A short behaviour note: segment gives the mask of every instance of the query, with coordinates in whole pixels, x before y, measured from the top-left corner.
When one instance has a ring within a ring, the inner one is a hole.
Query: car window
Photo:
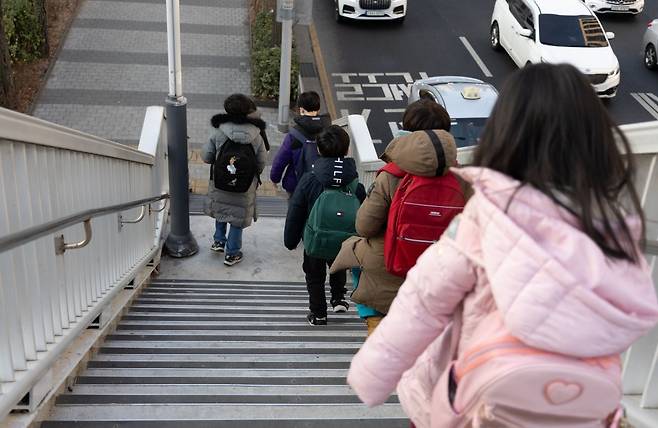
[[[423,89],[422,88],[419,92],[419,99],[428,99],[432,101],[437,102],[436,97],[430,91]]]
[[[603,30],[598,21],[593,17],[588,15],[582,16],[568,16],[548,14],[541,14],[539,17],[539,34],[541,43],[546,45],[572,47],[607,47],[608,43]]]
[[[534,21],[531,9],[521,0],[509,0],[509,7],[510,11],[519,24],[524,28],[534,30]]]
[[[450,132],[455,139],[456,144],[458,148],[464,147],[473,146],[478,144],[486,122],[487,118],[453,118],[451,124]]]

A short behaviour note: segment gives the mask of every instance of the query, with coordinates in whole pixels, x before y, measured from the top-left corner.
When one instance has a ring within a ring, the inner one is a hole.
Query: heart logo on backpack
[[[544,394],[548,402],[554,405],[561,405],[569,403],[577,399],[583,393],[583,388],[581,384],[557,380],[546,384]]]

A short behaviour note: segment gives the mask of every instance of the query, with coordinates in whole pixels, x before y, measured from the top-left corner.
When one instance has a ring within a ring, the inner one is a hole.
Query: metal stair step
[[[83,421],[73,420],[48,421],[41,424],[41,428],[179,428],[183,427],[188,428],[311,428],[315,427],[322,428],[409,428],[409,421],[405,418],[385,418],[367,419],[359,417],[355,418],[315,419],[304,418],[284,419],[275,416],[268,419],[238,419],[224,420],[220,419],[210,420],[192,420],[182,419],[160,420],[106,420],[102,421],[92,420]]]
[[[195,394],[178,395],[170,393],[162,394],[124,394],[120,395],[112,394],[73,394],[60,395],[56,401],[57,405],[88,405],[111,404],[161,404],[165,403],[174,404],[265,404],[273,405],[288,404],[356,404],[361,402],[354,394],[331,395],[327,394],[322,395],[288,394],[253,394],[247,395],[225,394],[209,394],[205,395]],[[397,398],[391,397],[386,401],[393,404],[398,403]]]
[[[348,371],[344,369],[306,369],[301,371],[293,369],[252,369],[252,370],[213,368],[196,369],[174,368],[120,368],[116,369],[112,368],[88,368],[81,377],[92,377],[112,379],[112,378],[149,377],[164,379],[185,378],[192,378],[201,380],[212,377],[217,378],[227,377],[234,378],[257,379],[261,380],[272,378],[291,378],[299,380],[299,384],[303,384],[303,380],[307,378],[312,379],[324,377],[329,378],[345,377]]]
[[[100,353],[93,358],[92,362],[117,361],[146,362],[189,362],[212,363],[282,363],[312,363],[335,362],[348,363],[352,360],[352,355],[310,354],[255,354],[251,353],[235,354],[221,354],[217,353],[209,355],[185,354],[112,354]]]
[[[165,420],[187,421],[179,426],[189,426],[188,421],[234,421],[248,419],[252,421],[260,420],[277,421],[277,428],[280,420],[303,419],[315,421],[377,419],[401,419],[405,416],[397,404],[387,404],[373,408],[368,408],[362,404],[335,404],[301,405],[295,404],[274,406],[261,404],[244,404],[239,406],[228,404],[207,404],[187,405],[183,404],[137,405],[122,404],[114,405],[103,404],[82,406],[59,405],[52,411],[49,420],[54,421],[135,421],[161,421]],[[362,426],[358,423],[352,426]]]
[[[265,331],[261,332],[250,330],[240,330],[236,331],[228,330],[213,334],[207,331],[184,330],[180,331],[125,331],[107,336],[108,340],[119,341],[132,341],[136,340],[155,341],[238,341],[244,342],[251,341],[263,342],[268,341],[280,342],[295,339],[302,342],[355,342],[362,343],[365,338],[364,332],[327,330],[321,334],[313,331]]]
[[[274,307],[234,306],[206,305],[207,306],[197,305],[190,305],[160,304],[156,303],[137,303],[131,309],[132,313],[174,312],[182,314],[220,314],[224,315],[233,314],[238,314],[242,316],[253,315],[263,315],[272,316],[276,315],[295,316],[299,319],[304,319],[309,309],[298,307],[299,308],[288,307],[284,308]],[[357,315],[351,307],[347,314]]]
[[[326,334],[328,330],[365,332],[364,323],[359,321],[355,320],[338,324],[335,323],[324,326],[320,329],[316,326],[308,325],[305,321],[287,322],[258,321],[248,322],[208,321],[198,322],[170,320],[164,321],[158,321],[140,320],[136,321],[123,319],[117,327],[117,330],[121,332],[134,331],[162,331],[193,330],[197,331],[206,330],[227,331],[225,330],[242,331],[248,330],[259,331],[280,331],[315,332],[318,334]]]
[[[228,313],[225,311],[218,311],[214,313],[197,311],[192,314],[189,312],[173,312],[176,309],[171,309],[172,312],[144,310],[143,312],[128,311],[123,317],[121,321],[190,321],[202,323],[206,321],[227,322],[239,322],[243,325],[250,323],[271,323],[282,322],[293,323],[306,326],[310,328],[317,328],[308,325],[304,314],[290,314],[288,310],[281,314],[275,313],[262,314],[255,311],[249,311],[255,313],[246,313],[242,312],[232,313]],[[337,316],[329,315],[331,319],[329,326],[336,324],[344,325],[357,323],[363,326],[365,322],[349,312],[347,316]]]
[[[237,395],[241,396],[254,395],[270,395],[274,394],[289,395],[293,394],[321,396],[326,395],[337,395],[354,394],[347,384],[339,385],[260,385],[256,386],[250,385],[204,385],[194,384],[160,385],[136,384],[122,385],[94,384],[75,384],[72,389],[72,394],[90,394],[113,395],[135,394],[140,395],[158,394],[191,395]]]

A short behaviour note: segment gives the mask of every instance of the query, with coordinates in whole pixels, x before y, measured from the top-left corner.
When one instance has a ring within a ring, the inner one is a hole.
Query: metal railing
[[[630,422],[638,428],[655,428],[658,424],[658,327],[636,342],[624,355],[623,386],[625,396],[624,401]],[[620,128],[629,140],[638,171],[635,184],[640,196],[646,219],[647,231],[647,242],[645,254],[652,271],[654,285],[658,285],[658,156],[658,121],[644,123],[624,125]],[[376,173],[384,164],[378,158],[364,118],[359,115],[352,115],[334,121],[338,125],[346,127],[351,137],[351,155],[355,158],[360,179],[367,187],[373,181]],[[473,148],[459,148],[458,153],[458,161],[460,165],[468,165],[472,162]]]
[[[138,150],[57,125],[0,108],[0,420],[39,385],[41,392],[50,390],[43,382],[57,357],[103,310],[119,291],[161,251],[167,220],[168,177],[163,107],[148,107]]]

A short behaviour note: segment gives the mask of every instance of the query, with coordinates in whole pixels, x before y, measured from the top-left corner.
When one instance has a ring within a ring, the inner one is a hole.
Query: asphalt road
[[[459,75],[479,78],[501,88],[505,80],[517,67],[505,53],[493,51],[489,46],[489,24],[494,2],[490,0],[409,0],[409,10],[406,20],[402,25],[394,23],[353,21],[343,24],[335,23],[333,16],[333,0],[314,0],[314,20],[337,109],[340,115],[360,113],[366,116],[373,138],[384,142],[376,145],[379,153],[392,137],[407,101],[409,83],[424,76],[445,75]],[[647,1],[644,12],[637,16],[600,16],[605,30],[615,32],[616,38],[610,42],[621,64],[622,80],[617,97],[605,103],[618,123],[632,123],[657,119],[630,94],[658,94],[658,73],[646,70],[642,62],[641,41],[648,22],[658,16],[658,1]],[[491,76],[487,76],[466,48],[463,37],[467,40],[481,60]]]

